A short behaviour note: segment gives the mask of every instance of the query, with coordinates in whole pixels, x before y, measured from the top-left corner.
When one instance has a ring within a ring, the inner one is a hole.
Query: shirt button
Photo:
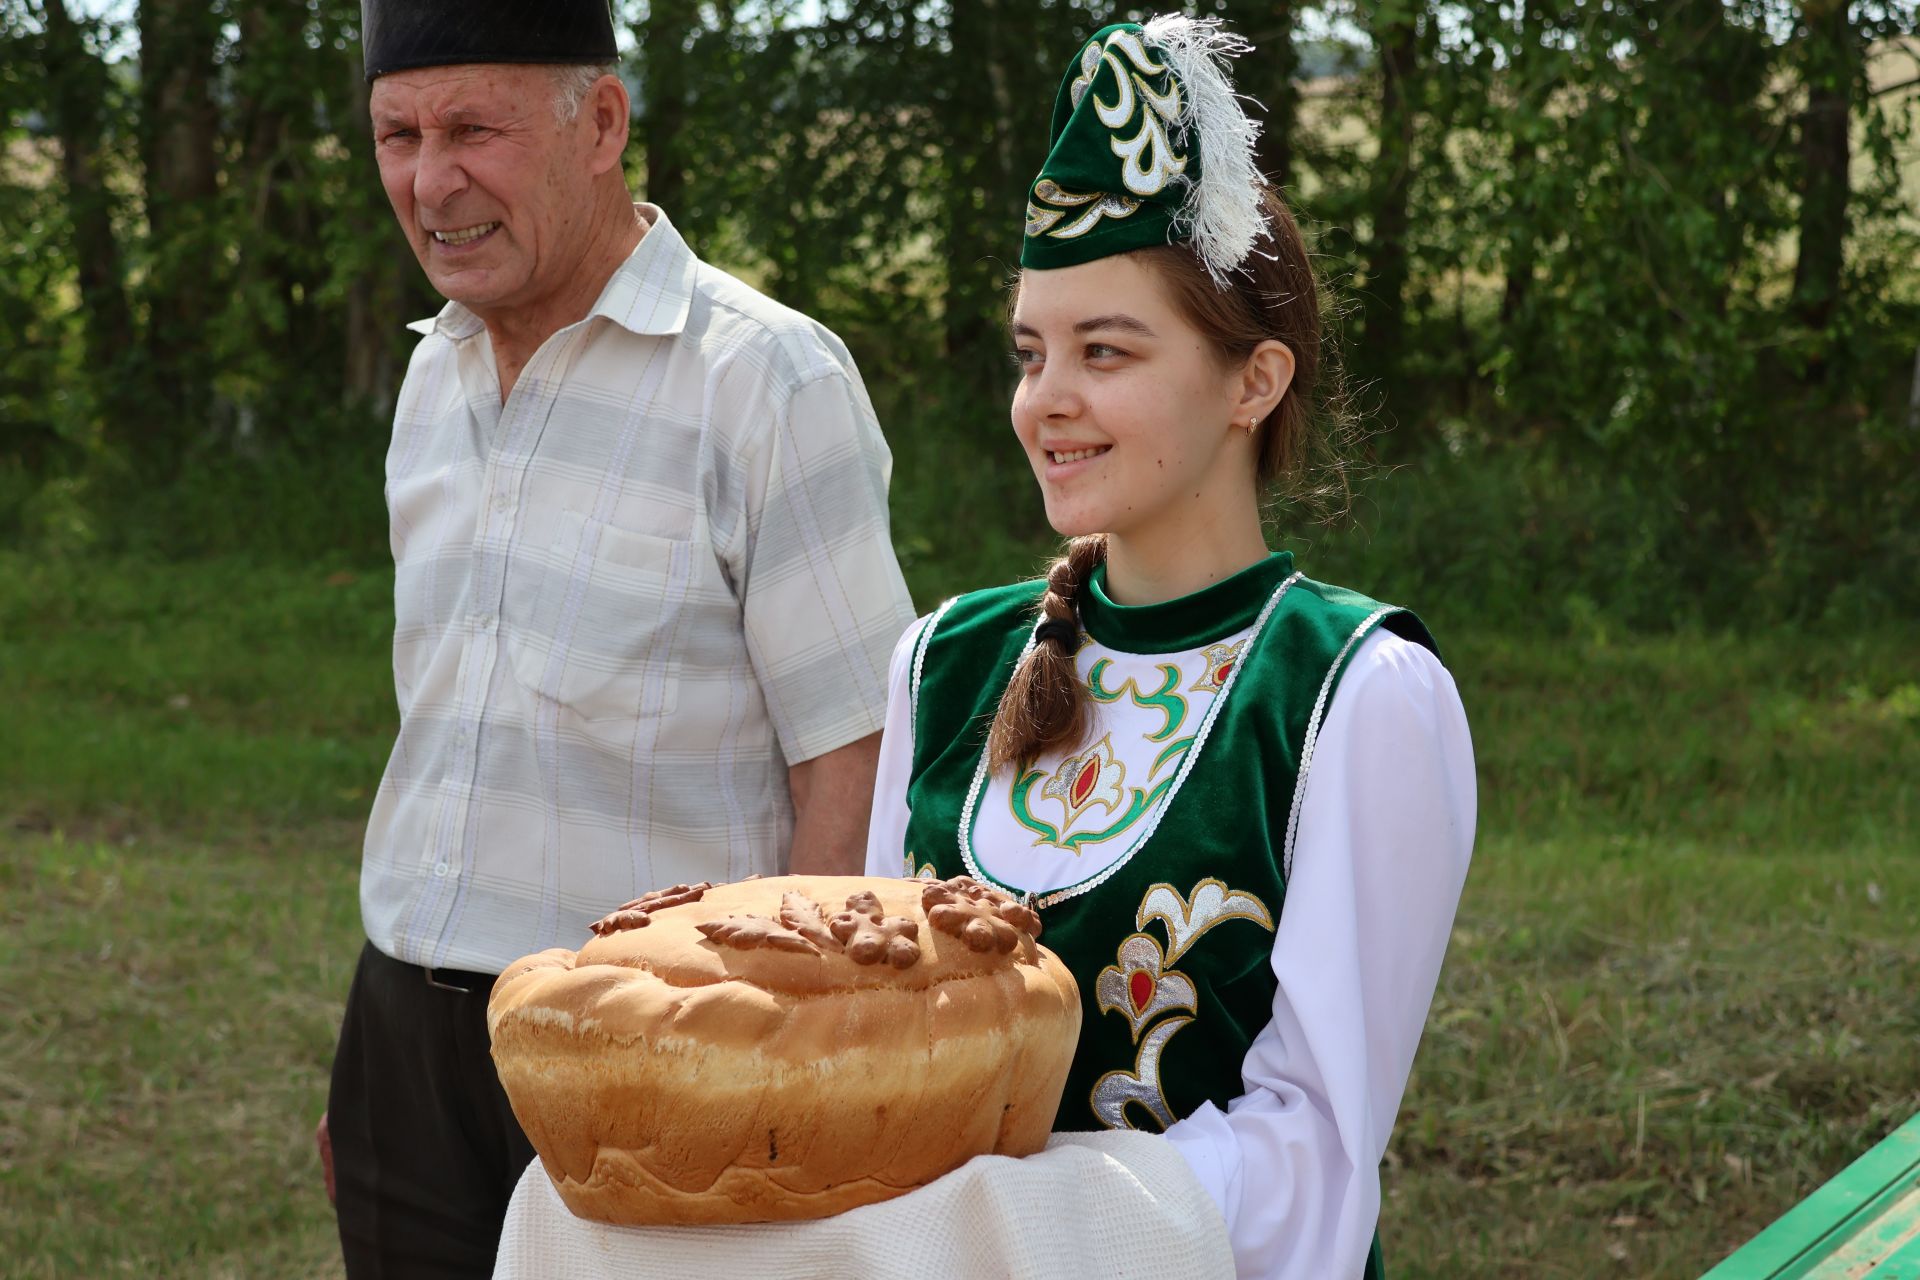
[[[490,614],[482,614],[476,620],[479,627],[482,631],[492,631],[494,627],[496,620],[494,616]]]
[[[444,877],[450,872],[449,864],[443,861],[436,864],[434,870],[435,877]]]
[[[505,491],[499,491],[494,495],[493,506],[496,511],[504,512],[511,504],[511,495]]]

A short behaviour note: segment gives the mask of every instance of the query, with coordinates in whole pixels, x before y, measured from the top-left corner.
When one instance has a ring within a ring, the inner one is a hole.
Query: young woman
[[[1077,54],[1056,97],[1050,154],[1033,186],[1011,325],[1020,373],[1011,420],[1067,552],[1039,579],[952,599],[911,629],[897,647],[868,856],[868,873],[974,877],[1025,897],[1082,989],[1083,1029],[1056,1129],[1132,1128],[1165,1133],[1220,1209],[1241,1275],[1320,1279],[1378,1275],[1379,1168],[1428,1009],[1469,860],[1474,821],[1473,761],[1464,711],[1427,631],[1412,614],[1306,578],[1263,541],[1261,498],[1276,481],[1311,485],[1322,349],[1317,283],[1293,218],[1252,167],[1254,133],[1226,79],[1223,56],[1245,48],[1208,22],[1164,18],[1106,28]]]

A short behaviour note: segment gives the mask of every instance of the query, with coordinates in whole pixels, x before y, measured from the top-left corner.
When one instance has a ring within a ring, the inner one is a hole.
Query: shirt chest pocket
[[[585,720],[629,720],[670,714],[678,704],[680,625],[687,614],[696,543],[623,530],[573,511],[559,511],[530,522],[527,539],[513,553],[507,569],[504,643],[514,676],[525,688],[562,704]]]

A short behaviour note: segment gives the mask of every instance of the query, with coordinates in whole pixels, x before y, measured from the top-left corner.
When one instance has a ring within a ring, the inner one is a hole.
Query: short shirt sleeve
[[[783,753],[790,764],[808,760],[881,730],[885,717],[889,655],[915,613],[891,543],[886,499],[892,458],[856,374],[837,371],[802,382],[773,414],[771,429],[747,469],[747,531],[735,580],[742,584],[746,642]]]

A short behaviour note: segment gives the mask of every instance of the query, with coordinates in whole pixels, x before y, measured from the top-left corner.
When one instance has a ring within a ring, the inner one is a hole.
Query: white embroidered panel
[[[978,867],[1001,884],[1040,893],[1079,883],[1124,860],[1153,829],[1157,816],[1170,800],[1180,768],[1254,625],[1219,641],[1176,653],[1140,655],[1111,650],[1084,636],[1075,666],[1091,697],[1090,735],[1076,750],[1047,752],[1025,770],[1006,769],[989,777],[974,807],[970,844]]]

